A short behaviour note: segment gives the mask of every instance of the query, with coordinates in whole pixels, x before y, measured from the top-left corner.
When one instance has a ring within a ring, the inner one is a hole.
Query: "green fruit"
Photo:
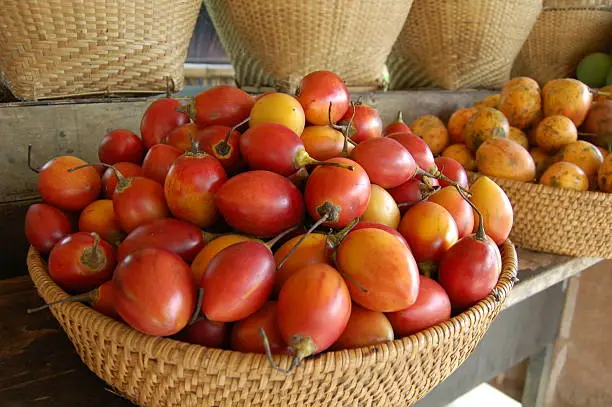
[[[612,67],[612,56],[600,52],[598,53],[593,53],[583,58],[578,65],[576,74],[578,79],[587,85],[594,88],[599,88],[605,86],[609,71]]]

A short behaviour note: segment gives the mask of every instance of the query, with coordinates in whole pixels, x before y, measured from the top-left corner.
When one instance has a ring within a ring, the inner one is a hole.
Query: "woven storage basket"
[[[229,55],[235,70],[238,85],[248,90],[257,91],[267,88],[278,88],[293,92],[302,76],[316,70],[330,70],[341,76],[350,88],[380,88],[386,86],[385,62],[411,7],[412,0],[382,0],[374,3],[368,0],[314,0],[305,2],[298,0],[204,0],[206,6],[222,43]]]
[[[503,270],[495,290],[497,297],[490,295],[465,312],[446,322],[409,337],[372,347],[326,353],[304,361],[288,376],[272,369],[264,355],[205,348],[168,339],[144,335],[81,304],[76,303],[56,305],[50,309],[67,334],[84,363],[118,392],[140,406],[202,406],[233,407],[238,406],[267,407],[292,406],[343,407],[351,406],[360,407],[411,406],[447,377],[470,355],[502,308],[510,292],[517,269],[516,250],[509,240],[502,246]],[[52,281],[39,254],[30,247],[27,260],[30,275],[42,297],[48,302],[66,298],[67,294]],[[289,356],[274,356],[281,366],[287,368],[291,362]]]
[[[529,76],[536,80],[542,85],[552,79],[569,77],[574,75],[577,65],[583,57],[593,52],[602,51],[609,51],[612,44],[612,0],[553,0],[544,1],[545,7],[515,62],[512,76]]]
[[[499,185],[507,194],[512,204],[514,212],[514,222],[510,237],[518,247],[532,250],[579,257],[595,257],[612,259],[612,194],[588,191],[582,192],[543,185],[489,177]],[[469,173],[470,184],[482,175],[476,173]]]
[[[415,0],[413,6],[388,60],[391,79],[391,89],[400,89],[435,85],[447,89],[470,88],[480,87],[489,88],[499,88],[509,78],[513,62],[528,36],[541,10],[542,4],[541,0]]]
[[[179,91],[183,85],[183,64],[201,4],[201,0],[148,0],[119,1],[93,0],[85,2],[81,0],[49,1],[17,0],[3,0],[0,14],[0,78],[16,98],[23,99],[42,99],[106,93],[158,93],[166,91],[167,79],[174,83],[173,91]]]

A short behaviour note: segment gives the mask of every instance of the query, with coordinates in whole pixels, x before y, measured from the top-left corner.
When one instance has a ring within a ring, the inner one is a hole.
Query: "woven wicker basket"
[[[600,192],[581,192],[542,185],[489,177],[499,185],[507,194],[512,204],[514,212],[514,222],[510,237],[518,247],[538,251],[578,257],[595,257],[612,259],[612,194]],[[482,175],[476,173],[469,173],[470,184]]]
[[[509,78],[513,63],[537,18],[542,6],[541,0],[452,0],[448,1],[430,0],[414,0],[414,4],[388,60],[391,79],[391,89],[400,89],[436,85],[445,89],[472,88],[499,88]]]
[[[18,99],[42,99],[108,93],[158,93],[166,91],[168,81],[174,84],[173,91],[179,91],[183,85],[183,64],[201,4],[201,0],[135,0],[130,2],[97,0],[85,2],[81,0],[51,1],[16,0],[3,0],[0,15],[0,80]]]
[[[75,303],[53,306],[52,312],[67,334],[84,363],[118,392],[140,406],[206,406],[229,407],[241,406],[264,407],[291,406],[344,407],[351,406],[360,407],[411,406],[447,377],[470,355],[502,308],[512,288],[517,269],[516,250],[508,240],[503,246],[503,270],[495,290],[497,297],[490,295],[465,312],[446,322],[409,337],[372,347],[326,353],[305,361],[288,376],[271,369],[264,355],[212,349],[168,339],[143,335],[124,324],[103,316],[87,306]],[[47,272],[45,263],[34,249],[30,248],[27,259],[30,275],[45,302],[66,298],[67,294],[52,281]],[[276,360],[286,369],[289,365],[289,356],[278,356]]]
[[[269,88],[280,88],[289,92],[293,91],[302,77],[310,72],[321,69],[330,70],[341,76],[350,88],[361,88],[374,89],[386,86],[385,62],[411,7],[412,0],[382,0],[375,3],[368,0],[301,1],[294,0],[204,0],[206,6],[222,43],[229,55],[236,72],[236,81],[243,89],[259,91]]]
[[[599,51],[609,51],[612,44],[612,0],[549,0],[544,3],[545,7],[515,62],[512,73],[513,76],[529,76],[536,80],[542,85],[553,79],[573,76],[580,60],[588,54]]]

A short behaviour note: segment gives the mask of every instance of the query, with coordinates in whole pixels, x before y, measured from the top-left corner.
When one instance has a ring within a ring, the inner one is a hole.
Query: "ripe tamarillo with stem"
[[[100,162],[111,165],[121,162],[130,162],[139,165],[142,163],[145,149],[142,139],[133,132],[125,129],[117,129],[106,134],[102,139],[98,148],[98,155]]]
[[[96,232],[101,238],[115,247],[119,246],[125,235],[114,212],[113,203],[111,199],[104,199],[95,201],[88,205],[80,214],[78,221],[78,227],[80,232]]]
[[[323,225],[331,227],[343,227],[347,225],[354,219],[362,215],[366,209],[371,195],[371,185],[367,174],[361,165],[352,160],[345,158],[334,158],[327,161],[340,164],[352,166],[354,170],[349,172],[345,169],[331,166],[318,166],[312,172],[306,184],[304,198],[308,212],[314,220],[324,219]]]
[[[176,219],[169,218],[155,220],[140,226],[134,230],[126,237],[118,248],[117,253],[117,260],[121,261],[130,254],[138,250],[146,248],[160,248],[165,249],[180,256],[185,262],[191,263],[197,255],[204,247],[206,243],[205,233],[193,224]]]
[[[416,178],[413,178],[398,187],[389,189],[388,191],[394,199],[400,209],[400,213],[404,213],[408,208],[421,201],[426,199],[431,195],[437,191],[440,187],[435,187]]]
[[[363,347],[391,341],[394,339],[394,332],[391,324],[384,313],[367,309],[353,303],[350,317],[346,327],[342,334],[335,342],[331,348],[333,350],[349,349]]]
[[[232,175],[238,173],[244,166],[244,162],[240,153],[239,141],[241,136],[236,127],[232,128],[226,126],[214,125],[200,130],[195,134],[195,138],[200,144],[200,149],[206,153],[216,158],[220,163],[228,174]]]
[[[118,180],[113,169],[109,168],[105,168],[102,178],[103,196],[108,199],[112,199]],[[127,162],[120,162],[113,165],[124,177],[128,177],[143,176],[143,172],[142,168],[138,165],[133,163]]]
[[[403,121],[403,115],[401,111],[398,111],[397,117],[395,121],[387,126],[383,131],[382,136],[385,137],[391,134],[398,133],[412,133],[412,131],[408,125]]]
[[[343,156],[343,150],[345,142],[345,138],[341,132],[329,126],[307,126],[300,137],[307,153],[314,159],[324,161],[333,158]],[[354,145],[350,144],[347,147],[349,154],[352,150]]]
[[[322,352],[331,346],[340,336],[344,330],[350,317],[352,304],[349,291],[341,275],[334,268],[327,264],[311,264],[306,266],[289,278],[280,291],[277,308],[278,318],[278,325],[284,342],[288,344],[293,356],[292,362],[288,369],[282,369],[272,360],[269,342],[265,329],[259,329],[271,366],[282,372],[287,373],[297,366],[304,358]]]
[[[126,233],[130,233],[139,226],[150,222],[156,219],[166,218],[170,215],[165,199],[163,186],[155,181],[142,177],[125,177],[114,167],[103,164],[114,171],[116,176],[119,180],[112,198],[113,202],[113,209],[121,227]],[[78,171],[86,166],[80,166],[69,169],[72,171]]]
[[[171,98],[162,98],[155,101],[148,106],[143,115],[140,126],[140,131],[145,147],[148,149],[154,145],[162,143],[167,134],[178,127],[189,122],[189,116],[177,110],[181,105],[178,100]]]
[[[77,232],[64,238],[54,246],[50,253],[48,264],[49,274],[56,283],[65,290],[71,293],[89,291],[111,279],[116,263],[114,247],[101,239],[96,233]]]
[[[178,255],[164,249],[154,248],[145,248],[129,254],[117,267],[113,279],[115,286],[115,305],[118,313],[124,321],[137,330],[143,333],[155,336],[168,336],[176,334],[186,326],[194,313],[196,305],[196,291],[189,265],[182,260]]]
[[[214,125],[219,125],[231,127],[236,125],[248,117],[255,102],[254,98],[242,90],[234,86],[222,85],[210,88],[199,93],[186,105],[178,109],[187,113],[198,126],[202,128]]]
[[[281,124],[268,122],[249,128],[240,138],[240,152],[249,167],[255,170],[265,170],[275,172],[286,177],[308,165],[324,165],[335,166],[352,170],[351,166],[328,161],[323,162],[315,160],[307,153],[299,136],[289,128]]]
[[[164,186],[166,178],[171,166],[177,158],[181,156],[182,152],[178,149],[169,145],[163,144],[158,144],[151,147],[144,158],[142,169],[143,176],[153,180]]]
[[[401,133],[392,133],[387,135],[388,138],[396,140],[398,142],[407,149],[418,166],[420,168],[426,171],[428,171],[435,167],[435,162],[433,154],[431,150],[424,140],[410,132],[403,132]]]
[[[294,229],[294,228],[285,231],[267,243],[253,240],[237,243],[222,250],[212,259],[201,278],[200,286],[205,293],[202,302],[201,313],[211,320],[221,322],[234,322],[245,318],[254,313],[264,305],[273,290],[276,267],[276,263],[270,248],[282,237]]]
[[[448,294],[453,310],[462,311],[488,296],[493,290],[498,280],[502,270],[502,261],[499,249],[494,241],[486,234],[480,211],[459,188],[459,192],[472,207],[478,217],[478,228],[476,233],[462,238],[447,251],[440,260],[438,272],[439,282]]]
[[[268,171],[249,171],[237,175],[231,178],[220,187],[215,196],[215,203],[219,211],[225,220],[231,227],[244,233],[262,237],[270,237],[301,222],[304,216],[304,204],[302,195],[292,182],[278,174]],[[337,169],[349,173],[353,173],[344,169]]]
[[[265,354],[265,348],[260,335],[260,329],[264,329],[266,333],[271,353],[274,354],[290,354],[287,344],[284,342],[278,326],[277,315],[277,301],[268,301],[263,305],[261,309],[248,317],[238,322],[233,326],[231,334],[231,349],[241,352],[250,353],[256,353]]]
[[[229,347],[230,326],[226,323],[211,321],[203,317],[198,317],[194,322],[189,324],[181,331],[175,335],[176,339],[186,343],[195,344],[211,348],[221,349],[225,349]]]
[[[415,176],[417,169],[417,164],[409,152],[396,140],[389,138],[380,137],[367,140],[361,143],[354,148],[351,153],[351,158],[362,166],[367,173],[371,183],[376,184],[385,189],[399,186]]]
[[[416,301],[419,287],[418,268],[415,260],[409,249],[394,236],[385,231],[374,228],[367,228],[349,232],[336,249],[335,258],[339,271],[343,273],[353,301],[364,307],[375,311],[386,312],[397,311],[408,307]]]
[[[31,164],[31,150],[32,146],[28,144],[28,165],[30,169],[38,174],[37,189],[43,201],[60,209],[68,211],[79,211],[92,202],[99,196],[101,189],[101,181],[100,176],[95,168],[88,168],[79,173],[72,173],[68,170],[73,167],[88,164],[80,158],[72,156],[59,156],[50,160],[39,169],[33,168]]]
[[[508,238],[513,225],[513,209],[510,201],[504,190],[488,177],[482,176],[477,179],[470,187],[471,201],[479,210],[482,214],[482,218],[474,214],[475,219],[473,232],[477,232],[479,225],[478,219],[482,219],[484,227],[488,234],[498,246]]]
[[[382,120],[377,110],[370,106],[363,104],[353,104],[346,112],[338,124],[333,126],[335,128],[345,132],[352,141],[357,144],[369,139],[377,137],[381,137],[383,128]]]
[[[420,274],[420,287],[416,302],[406,309],[386,314],[396,336],[403,337],[419,332],[450,319],[451,315],[451,304],[448,295],[442,286],[432,279]]]
[[[40,307],[32,309],[28,309],[27,312],[29,314],[37,312],[53,306],[59,304],[75,302],[83,302],[88,304],[95,310],[108,317],[119,320],[120,318],[116,310],[114,303],[115,293],[115,289],[113,280],[108,280],[96,288],[90,291],[46,304]]]
[[[336,74],[332,72],[323,70],[312,72],[303,77],[298,87],[296,98],[302,106],[304,111],[306,120],[310,123],[316,125],[323,125],[327,124],[329,119],[333,123],[338,122],[348,110],[350,99],[348,90],[343,80]],[[331,112],[327,113],[330,104],[332,105]]]
[[[189,222],[201,228],[209,227],[216,221],[217,211],[215,204],[215,194],[228,178],[225,171],[217,159],[200,151],[198,142],[194,140],[192,144],[192,150],[179,157],[171,166],[165,181],[164,190],[167,204],[171,212],[175,217]]]
[[[54,246],[61,240],[72,232],[72,226],[66,214],[57,208],[51,205],[40,203],[31,205],[28,209],[25,216],[25,235],[29,243],[38,251],[43,254],[49,253]]]
[[[188,152],[191,148],[191,138],[194,137],[198,139],[196,135],[198,131],[198,126],[194,123],[190,122],[177,127],[165,136],[163,143],[171,146],[176,148],[182,152]]]

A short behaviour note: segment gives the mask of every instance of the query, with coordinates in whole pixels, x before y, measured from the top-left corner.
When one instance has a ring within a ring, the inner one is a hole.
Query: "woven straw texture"
[[[385,61],[411,8],[412,0],[380,0],[375,4],[367,0],[312,0],[307,2],[295,0],[204,0],[206,6],[222,43],[229,55],[236,72],[236,83],[243,88],[254,91],[270,87],[293,91],[303,76],[315,70],[330,70],[341,76],[349,87],[380,88],[386,86]]]
[[[129,2],[116,0],[56,0],[44,1],[22,0],[3,0],[0,15],[0,78],[18,99],[42,99],[102,93],[107,92],[118,93],[165,92],[168,78],[174,83],[174,92],[183,87],[183,65],[202,0],[134,0]]]
[[[470,88],[500,88],[510,77],[511,69],[514,61],[535,23],[542,6],[541,0],[451,0],[447,1],[431,0],[415,0],[410,13],[389,58],[388,64],[391,78],[391,89],[401,89],[434,85],[447,89]]]
[[[340,407],[362,407],[411,406],[453,372],[473,351],[502,307],[512,288],[517,269],[516,250],[508,240],[503,246],[503,270],[495,290],[497,297],[490,295],[465,312],[446,322],[409,337],[372,347],[326,353],[304,361],[289,376],[273,371],[264,355],[212,349],[144,335],[81,304],[76,303],[53,306],[51,310],[67,334],[84,363],[118,392],[140,406],[206,406],[229,407],[239,406],[268,407],[293,406]],[[45,302],[66,298],[67,294],[52,281],[39,254],[30,247],[27,260],[30,275]],[[276,360],[285,368],[289,366],[290,356],[276,356]]]
[[[518,247],[538,251],[580,257],[595,257],[612,259],[612,194],[600,192],[581,192],[542,185],[489,177],[499,185],[507,194],[512,204],[514,212],[514,222],[510,237]],[[469,173],[470,183],[476,180],[481,174]]]
[[[612,44],[612,0],[596,1],[549,0],[545,3],[545,7],[515,62],[512,73],[513,76],[530,76],[542,85],[553,79],[573,76],[578,64],[583,57],[591,53],[601,51],[609,51]]]

